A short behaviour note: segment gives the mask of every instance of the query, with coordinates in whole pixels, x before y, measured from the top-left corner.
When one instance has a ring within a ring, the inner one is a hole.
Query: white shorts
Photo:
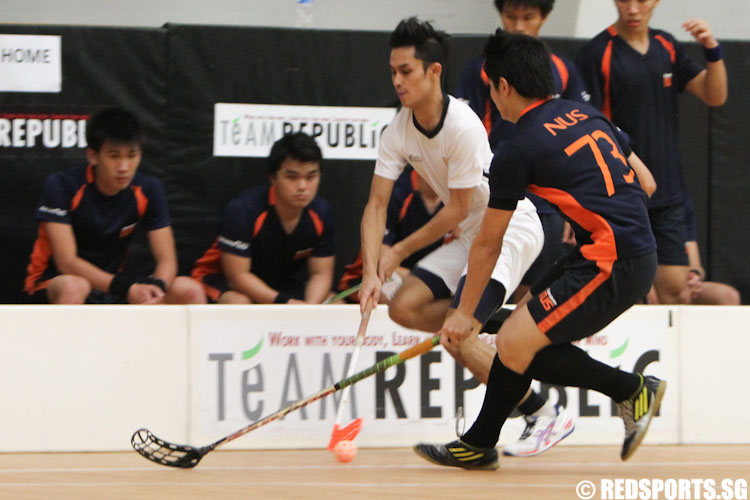
[[[544,232],[538,216],[530,201],[522,200],[511,218],[503,240],[502,250],[491,277],[502,284],[506,290],[506,299],[517,288],[526,272],[540,254],[544,241]],[[460,279],[467,271],[469,251],[475,235],[469,235],[465,238],[460,237],[438,248],[419,261],[416,266],[440,279],[451,295],[455,294]],[[434,294],[439,291],[428,283]]]

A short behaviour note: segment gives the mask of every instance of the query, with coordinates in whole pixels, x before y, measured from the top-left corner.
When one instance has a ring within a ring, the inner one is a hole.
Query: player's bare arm
[[[226,252],[222,252],[221,257],[221,266],[227,283],[231,289],[245,295],[250,299],[252,303],[273,303],[279,292],[272,288],[256,275],[251,272],[251,259]]]
[[[311,304],[320,304],[326,299],[332,288],[335,258],[333,255],[328,257],[309,257],[308,263],[309,280],[305,289],[305,302]]]
[[[176,250],[173,233],[171,226],[167,226],[156,230],[148,231],[147,236],[152,255],[156,264],[153,273],[154,277],[160,279],[169,287],[174,280],[177,274],[177,261]]]
[[[396,270],[401,262],[415,252],[439,240],[459,225],[469,214],[474,188],[465,189],[451,189],[449,202],[426,224],[403,240],[397,243],[381,255],[380,264],[381,274],[387,278]]]
[[[153,273],[154,277],[162,281],[168,289],[176,277],[177,271],[177,260],[172,228],[168,226],[147,232],[150,249],[156,265]],[[127,302],[133,304],[150,304],[162,302],[165,292],[156,284],[135,283],[128,289]]]
[[[360,289],[360,308],[363,313],[369,300],[371,303],[371,308],[375,308],[380,296],[380,289],[386,276],[379,276],[378,265],[386,223],[388,203],[395,183],[391,180],[374,174],[372,181],[370,195],[362,217],[361,226],[361,245],[363,269],[362,285]]]
[[[641,186],[648,196],[651,197],[657,188],[656,182],[651,172],[640,158],[633,152],[628,157],[628,161],[631,167],[636,172]]]
[[[514,211],[489,208],[485,212],[479,232],[472,244],[469,255],[467,277],[461,297],[461,301],[454,314],[448,317],[439,333],[441,337],[441,345],[452,344],[456,345],[462,341],[470,334],[473,323],[473,315],[494,268],[496,262],[501,252],[503,239],[512,215]]]
[[[53,258],[59,273],[79,276],[87,280],[93,288],[100,291],[107,292],[114,275],[103,270],[91,263],[77,256],[77,245],[72,228],[69,224],[53,222],[44,222]]]
[[[686,85],[687,90],[709,106],[720,106],[724,104],[728,96],[728,87],[726,67],[722,58],[712,62],[707,59],[706,63],[707,67]],[[714,36],[708,24],[703,19],[691,19],[683,23],[683,28],[690,33],[693,38],[707,50],[707,54],[712,50],[720,50],[719,43]]]

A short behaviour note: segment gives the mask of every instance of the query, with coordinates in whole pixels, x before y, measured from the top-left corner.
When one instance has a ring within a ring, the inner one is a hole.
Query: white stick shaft
[[[365,335],[371,312],[371,307],[368,306],[364,312],[361,320],[355,341],[354,349],[350,361],[346,376],[347,378],[352,376],[355,372],[357,361],[364,342]],[[335,421],[336,425],[340,425],[342,420],[348,398],[348,393],[352,386],[348,386],[343,389],[339,404]]]

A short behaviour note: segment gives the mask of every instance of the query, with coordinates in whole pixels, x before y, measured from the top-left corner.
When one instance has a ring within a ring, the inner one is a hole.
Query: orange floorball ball
[[[336,444],[333,450],[336,458],[339,462],[346,463],[351,462],[355,457],[357,453],[357,448],[356,444],[352,441],[346,440],[342,440]]]

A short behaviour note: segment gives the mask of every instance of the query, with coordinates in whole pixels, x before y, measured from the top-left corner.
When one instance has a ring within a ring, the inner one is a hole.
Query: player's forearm
[[[457,205],[455,207],[448,204],[437,212],[433,218],[419,229],[403,240],[394,245],[398,252],[405,258],[441,239],[447,234],[458,226],[465,218],[469,211]]]
[[[323,302],[327,297],[330,292],[332,286],[333,280],[332,274],[327,272],[319,272],[311,275],[305,290],[305,301],[312,304],[318,304]]]
[[[721,106],[726,102],[728,95],[728,81],[726,69],[723,59],[715,62],[707,62],[707,70],[704,85],[705,98],[704,99],[705,103],[710,106]]]
[[[177,261],[169,259],[157,263],[153,273],[154,277],[163,281],[167,287],[171,286],[177,274]]]
[[[366,206],[361,223],[361,245],[363,268],[363,277],[367,274],[376,274],[385,229],[387,212],[384,207],[380,207],[371,202]]]

